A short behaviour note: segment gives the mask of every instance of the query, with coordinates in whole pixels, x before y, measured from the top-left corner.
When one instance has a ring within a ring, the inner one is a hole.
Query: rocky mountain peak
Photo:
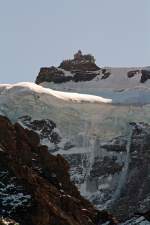
[[[95,63],[96,60],[95,60],[94,56],[90,55],[92,54],[82,54],[82,52],[80,49],[78,52],[74,54],[74,58],[72,59],[63,60],[59,67],[60,68],[65,69],[63,70],[73,71],[80,70],[85,71],[89,70],[87,71],[95,71],[99,69],[99,68]]]
[[[100,68],[96,65],[94,56],[93,56],[90,54],[82,54],[82,52],[80,49],[76,54],[75,52],[73,59],[66,59],[61,62],[59,66],[60,67],[53,67],[55,66],[41,68],[39,73],[36,79],[36,83],[39,84],[43,82],[48,82],[61,83],[69,81],[71,81],[71,80],[76,82],[81,81],[92,80],[97,74],[97,72],[95,72],[100,70]]]

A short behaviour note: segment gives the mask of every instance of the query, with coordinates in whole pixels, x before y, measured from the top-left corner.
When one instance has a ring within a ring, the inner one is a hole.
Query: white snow
[[[74,74],[69,71],[63,70],[65,69],[58,68],[56,69],[63,72],[65,76],[73,76]]]
[[[112,103],[117,104],[148,104],[150,101],[150,80],[148,80],[144,83],[140,83],[141,73],[142,72],[140,72],[142,68],[138,67],[139,68],[110,68],[106,67],[107,72],[109,72],[112,74],[106,79],[101,79],[103,75],[102,73],[101,73],[92,80],[90,81],[74,82],[72,81],[59,84],[58,84],[51,82],[45,82],[40,84],[40,85],[48,88],[52,88],[56,90],[63,91],[73,92],[96,95],[107,99],[112,99]],[[127,73],[133,70],[139,70],[139,74],[138,72],[134,77],[130,78],[128,78]]]
[[[77,179],[83,181],[85,173],[87,174],[85,181],[82,187],[82,194],[87,195],[89,200],[98,199],[97,206],[102,207],[106,206],[117,188],[121,188],[121,185],[125,178],[128,169],[130,154],[121,153],[108,152],[98,145],[96,147],[96,140],[100,140],[100,143],[108,143],[114,138],[120,136],[126,136],[129,122],[141,122],[150,123],[150,80],[143,84],[139,83],[140,75],[139,74],[132,78],[128,78],[126,72],[136,68],[122,68],[118,69],[110,68],[112,74],[105,80],[101,80],[102,73],[92,81],[82,82],[69,82],[62,84],[46,83],[41,85],[51,88],[45,88],[32,83],[21,83],[12,85],[8,84],[0,84],[0,114],[8,116],[12,121],[16,121],[19,117],[27,115],[31,116],[33,120],[36,119],[49,119],[55,122],[57,127],[61,134],[62,142],[58,144],[61,149],[54,154],[61,154],[66,155],[66,158],[69,157],[76,162],[80,158],[81,165],[76,165],[72,168],[70,173]],[[86,184],[94,159],[98,156],[102,161],[104,157],[117,157],[117,161],[121,166],[125,161],[125,166],[124,170],[117,174],[98,177],[98,187],[95,192],[87,190]],[[66,142],[71,143],[72,147],[66,150],[63,148]],[[129,137],[127,148],[129,153],[130,147],[130,139]],[[54,147],[45,139],[50,148]],[[75,158],[77,154],[79,157]],[[120,181],[120,187],[118,185]]]
[[[9,184],[5,186],[2,182],[1,184],[0,193],[0,197],[1,203],[3,207],[7,207],[10,208],[8,212],[13,212],[17,207],[24,206],[24,204],[28,203],[31,198],[31,196],[27,194],[23,194],[22,192],[18,192],[16,186],[13,184]]]
[[[27,82],[22,82],[24,83],[12,84],[0,84],[0,91],[1,95],[14,94],[22,94],[32,93],[30,92],[37,94],[45,94],[49,97],[54,97],[61,100],[69,102],[82,103],[82,102],[91,103],[110,103],[113,101],[110,99],[108,99],[97,96],[86,94],[71,93],[59,91],[55,91],[51,89],[40,86],[33,83]]]

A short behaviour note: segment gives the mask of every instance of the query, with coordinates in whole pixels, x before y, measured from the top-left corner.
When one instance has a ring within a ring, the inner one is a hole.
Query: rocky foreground
[[[39,144],[40,142],[39,136],[33,131],[23,128],[17,123],[13,125],[6,117],[0,116],[0,215],[1,217],[0,224],[16,224],[17,221],[21,225],[96,225],[105,223],[110,224],[116,224],[115,219],[105,211],[100,212],[93,207],[88,201],[81,197],[79,192],[70,179],[68,172],[69,166],[62,156],[54,156],[49,153],[47,147]]]

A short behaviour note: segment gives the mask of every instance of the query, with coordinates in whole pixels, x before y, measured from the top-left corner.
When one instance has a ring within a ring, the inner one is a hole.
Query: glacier
[[[136,68],[106,68],[111,72],[111,76],[104,80],[100,80],[101,73],[91,81],[81,82],[76,83],[72,81],[66,83],[58,84],[45,82],[39,85],[32,83],[26,82],[15,84],[0,84],[0,114],[7,116],[14,122],[18,121],[26,126],[22,118],[27,115],[31,117],[31,121],[38,120],[44,120],[48,119],[53,121],[56,125],[55,132],[59,134],[61,141],[54,146],[48,138],[42,140],[54,154],[61,154],[67,159],[70,164],[70,172],[72,179],[79,188],[82,194],[92,202],[100,209],[108,209],[111,211],[115,206],[120,214],[121,208],[117,202],[120,198],[124,201],[122,194],[127,190],[124,190],[128,181],[133,175],[137,173],[138,168],[137,164],[131,171],[133,157],[143,153],[136,153],[137,149],[133,145],[135,138],[134,128],[129,124],[134,122],[139,127],[141,122],[143,123],[141,139],[146,137],[144,132],[148,129],[145,124],[150,124],[150,85],[149,80],[143,84],[139,82],[140,74],[132,78],[128,78],[126,74],[130,70]],[[132,215],[140,206],[133,203],[130,210]],[[148,200],[147,191],[143,198]],[[145,162],[140,158],[139,164]],[[123,212],[123,217],[128,215]],[[137,136],[137,140],[140,141],[139,136]],[[139,204],[143,204],[140,199]],[[40,130],[36,131],[40,134]],[[128,202],[126,197],[125,202]]]

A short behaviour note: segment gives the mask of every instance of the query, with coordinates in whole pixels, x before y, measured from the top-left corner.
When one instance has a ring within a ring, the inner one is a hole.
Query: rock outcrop
[[[143,69],[141,72],[142,74],[141,79],[141,83],[145,83],[149,78],[150,80],[150,70]]]
[[[91,54],[83,55],[80,49],[75,55],[74,53],[74,57],[73,59],[65,60],[60,64],[59,68],[69,71],[75,72],[79,70],[83,72],[84,71],[95,71],[101,69],[95,64],[95,60],[94,58]]]
[[[100,68],[95,64],[95,60],[93,56],[89,54],[87,55],[82,55],[81,51],[78,52],[78,53],[74,55],[74,59],[71,59],[62,61],[62,62],[58,68],[53,66],[52,67],[42,68],[41,68],[39,73],[36,79],[36,83],[39,84],[45,82],[63,83],[65,82],[72,81],[76,82],[83,81],[89,81],[93,79],[99,74]]]
[[[133,71],[129,71],[127,74],[128,78],[131,78],[139,74],[140,74],[141,71],[139,70],[131,70]]]
[[[61,83],[70,81],[72,78],[73,77],[69,76],[66,77],[64,72],[62,71],[64,70],[61,70],[53,66],[52,67],[42,68],[41,68],[39,73],[36,79],[36,83],[39,84],[44,82],[48,82]]]
[[[17,123],[13,125],[6,117],[0,116],[0,215],[2,218],[0,222],[2,224],[15,224],[14,220],[23,225],[96,225],[105,223],[110,224],[116,224],[115,219],[105,211],[100,212],[93,207],[88,201],[81,197],[79,192],[72,182],[70,180],[68,171],[69,167],[67,163],[61,155],[55,156],[49,154],[47,147],[40,145],[40,140],[38,135],[31,130],[26,129]],[[9,217],[11,220],[5,219]]]
[[[131,78],[135,77],[136,76],[140,75],[140,83],[144,83],[148,80],[150,79],[150,70],[145,68],[146,69],[137,70],[129,71],[127,74],[128,77]]]

